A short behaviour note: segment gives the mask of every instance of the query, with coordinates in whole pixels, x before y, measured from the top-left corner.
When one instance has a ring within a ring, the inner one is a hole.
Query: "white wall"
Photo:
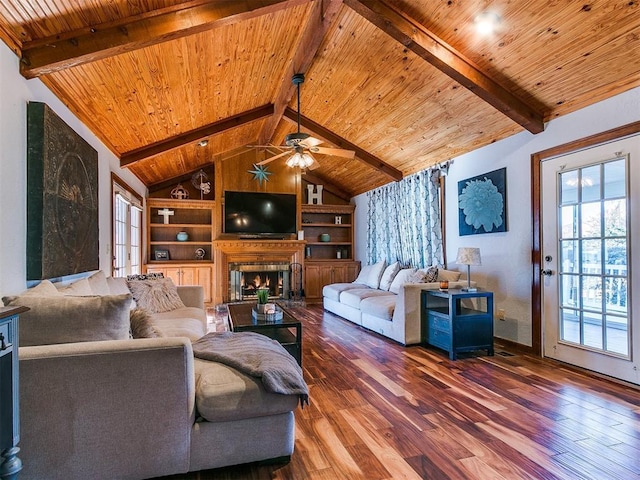
[[[543,132],[537,135],[524,132],[454,159],[446,179],[446,249],[449,268],[466,272],[466,267],[454,265],[458,246],[480,247],[483,266],[472,267],[471,276],[482,287],[494,292],[495,309],[505,309],[506,321],[495,321],[495,336],[531,346],[532,342],[531,325],[531,256],[532,242],[530,173],[530,156],[534,153],[559,145],[640,120],[640,87],[620,95],[549,122]],[[461,180],[498,169],[507,166],[507,232],[459,237],[458,230],[457,185]],[[364,194],[355,198],[356,207],[356,258],[366,263],[366,230],[367,200]]]
[[[19,73],[18,58],[4,43],[0,42],[0,296],[17,293],[26,288],[26,133],[27,103],[31,101],[45,102],[61,118],[90,144],[98,152],[99,164],[99,222],[100,268],[110,272],[111,264],[111,186],[110,175],[113,171],[140,194],[146,197],[146,187],[129,172],[119,168],[119,161],[53,94],[39,79],[25,80]]]

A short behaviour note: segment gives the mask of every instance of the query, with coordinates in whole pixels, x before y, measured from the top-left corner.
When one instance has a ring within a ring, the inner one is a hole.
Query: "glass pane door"
[[[626,299],[628,282],[627,227],[627,157],[563,172],[558,175],[560,232],[558,249],[560,258],[559,269],[559,296],[560,340],[566,342],[628,358],[630,354],[630,343],[628,313]]]
[[[640,316],[634,302],[640,285],[640,261],[640,248],[631,248],[640,236],[640,135],[574,152],[544,161],[541,167],[542,233],[542,277],[543,355],[548,357],[640,385]]]

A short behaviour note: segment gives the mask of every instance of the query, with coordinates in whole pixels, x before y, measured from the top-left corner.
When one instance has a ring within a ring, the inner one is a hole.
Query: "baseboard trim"
[[[513,352],[531,355],[532,356],[537,356],[534,351],[533,347],[502,338],[494,337],[494,348],[501,348]]]

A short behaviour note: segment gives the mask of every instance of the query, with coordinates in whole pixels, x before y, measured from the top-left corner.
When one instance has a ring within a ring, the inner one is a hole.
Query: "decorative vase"
[[[324,233],[319,236],[319,240],[322,242],[330,242],[331,239],[329,234],[325,233]]]
[[[258,303],[256,306],[256,311],[261,314],[264,314],[267,305],[266,303],[264,304]]]
[[[176,236],[177,240],[180,241],[186,241],[190,238],[189,237],[188,233],[184,231],[180,231]]]

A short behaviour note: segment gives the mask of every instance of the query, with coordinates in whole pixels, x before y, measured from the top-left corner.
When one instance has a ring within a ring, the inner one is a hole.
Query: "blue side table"
[[[456,360],[458,353],[486,349],[489,356],[494,354],[493,337],[493,293],[479,289],[474,292],[469,292],[458,289],[448,290],[426,290],[422,292],[422,338],[424,343],[447,350],[450,360]]]

